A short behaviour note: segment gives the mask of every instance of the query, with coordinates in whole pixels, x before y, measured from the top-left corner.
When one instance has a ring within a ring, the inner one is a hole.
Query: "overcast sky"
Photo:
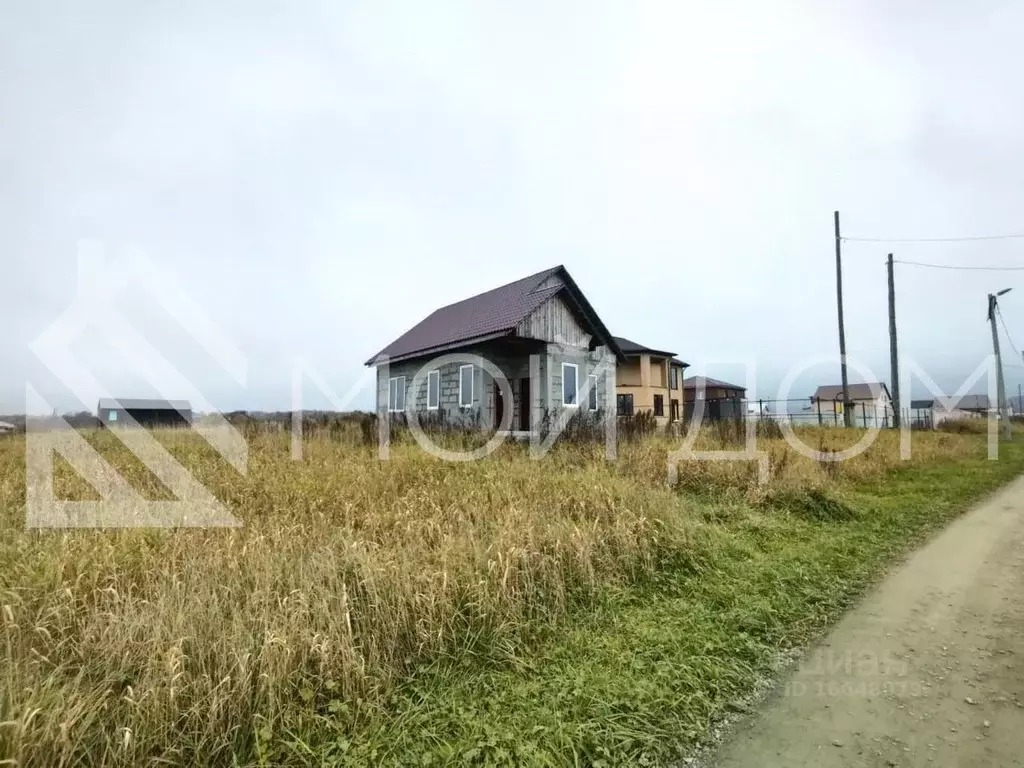
[[[98,242],[110,258],[133,248],[170,273],[248,360],[247,385],[237,385],[137,288],[117,305],[174,366],[221,408],[288,409],[293,358],[301,356],[341,393],[357,381],[365,360],[436,307],[559,263],[565,264],[613,333],[677,353],[696,368],[726,361],[757,360],[761,396],[771,396],[789,367],[828,354],[835,361],[810,370],[792,395],[806,397],[816,384],[839,380],[832,211],[840,209],[846,235],[932,237],[1024,232],[1023,4],[993,3],[745,3],[408,3],[8,2],[0,13],[0,413],[24,410],[26,381],[62,411],[83,407],[27,347],[75,300],[77,243]],[[1016,286],[1001,302],[1015,344],[1024,344],[1024,272],[957,272],[897,266],[900,348],[951,390],[990,352],[985,293]],[[848,350],[888,380],[885,256],[944,264],[1023,266],[1024,239],[943,244],[850,243],[844,248]],[[73,349],[93,374],[118,396],[153,395],[141,375],[98,335],[87,333]],[[1024,381],[1024,364],[1008,349],[1008,388]],[[736,379],[738,369],[718,364],[709,373]],[[352,405],[372,406],[369,388]]]

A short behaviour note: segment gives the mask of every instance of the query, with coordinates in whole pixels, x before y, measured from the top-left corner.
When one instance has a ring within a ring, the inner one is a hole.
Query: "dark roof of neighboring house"
[[[952,409],[967,410],[989,410],[990,406],[990,400],[988,394],[970,394],[962,396],[959,400],[949,398],[952,402]],[[945,409],[945,404],[942,400],[936,399],[923,399],[921,400],[912,400],[910,406],[912,410],[939,408]]]
[[[848,383],[848,395],[851,401],[865,401],[876,400],[884,390],[886,397],[890,397],[887,385],[881,382]],[[842,385],[820,385],[811,399],[815,401],[829,402],[842,400]]]
[[[962,410],[990,410],[990,400],[988,394],[969,394],[963,396],[958,400],[954,401],[954,408]]]
[[[745,392],[747,388],[709,377],[699,376],[693,376],[684,380],[683,385],[684,389],[696,389],[701,386],[705,389],[725,389]]]
[[[185,400],[169,400],[130,398],[100,398],[98,405],[99,410],[119,409],[128,410],[170,410],[187,411],[191,410],[190,402]]]
[[[672,363],[685,367],[689,367],[689,364],[676,357],[674,352],[652,348],[637,343],[623,337],[613,337],[626,357],[634,357],[643,354],[651,354],[671,358]]]
[[[598,331],[597,335],[618,357],[622,354],[617,344],[565,268],[559,265],[436,310],[367,361],[365,365],[374,365],[383,356],[393,361],[427,354],[477,341],[482,341],[509,334],[532,312],[550,298],[562,291],[566,291],[572,305]],[[538,288],[544,281],[556,274],[560,276],[564,285],[545,288]]]

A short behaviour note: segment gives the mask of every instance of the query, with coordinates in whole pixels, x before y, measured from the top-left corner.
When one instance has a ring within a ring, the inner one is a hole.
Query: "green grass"
[[[356,765],[662,765],[683,754],[702,738],[713,720],[754,689],[758,679],[771,674],[780,652],[816,639],[884,571],[884,566],[984,495],[1024,471],[1024,444],[1003,445],[1004,459],[996,463],[981,459],[894,471],[888,480],[844,490],[842,502],[855,516],[841,521],[811,520],[773,508],[723,509],[703,501],[695,510],[706,518],[726,521],[705,528],[685,557],[641,584],[607,592],[594,610],[579,618],[568,631],[554,634],[527,656],[497,668],[490,663],[439,662],[399,688],[372,713],[350,709],[324,714],[315,732],[278,741],[277,759],[318,760]]]
[[[889,431],[865,454],[835,467],[800,457],[778,439],[759,440],[774,467],[769,487],[758,487],[751,462],[693,462],[682,468],[676,490],[664,484],[668,440],[624,441],[617,463],[606,463],[601,446],[564,444],[542,462],[530,459],[521,446],[509,446],[484,461],[448,465],[400,443],[387,463],[359,441],[329,434],[308,439],[303,462],[291,462],[287,435],[250,435],[250,472],[242,477],[186,432],[159,434],[171,451],[245,522],[244,528],[224,530],[31,531],[23,528],[24,440],[0,440],[0,757],[26,765],[664,765],[704,738],[708,725],[771,674],[781,652],[818,637],[894,557],[983,495],[1024,470],[1024,443],[1004,445],[1002,461],[986,462],[981,436],[934,433],[915,435],[913,461],[900,463],[897,434]],[[109,433],[100,430],[87,437],[141,493],[160,495],[154,480]],[[808,445],[834,450],[859,437],[857,431],[807,429],[801,432]],[[62,498],[78,498],[89,490],[67,466],[57,466],[56,486]]]

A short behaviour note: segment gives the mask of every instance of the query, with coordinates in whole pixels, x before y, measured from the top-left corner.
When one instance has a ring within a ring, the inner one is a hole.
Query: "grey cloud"
[[[248,356],[252,375],[245,390],[224,382],[187,343],[167,342],[178,363],[223,407],[287,407],[291,359],[302,354],[342,390],[361,375],[361,362],[434,307],[556,263],[566,263],[614,332],[677,351],[691,363],[756,358],[766,392],[801,358],[837,352],[830,211],[840,208],[848,233],[923,236],[1021,230],[1024,195],[1015,177],[1024,127],[1016,81],[1023,57],[1015,40],[1024,10],[1009,1],[967,11],[960,3],[932,4],[926,16],[879,2],[845,10],[756,4],[689,6],[674,3],[521,5],[505,10],[468,4],[254,3],[240,5],[115,3],[9,5],[0,15],[0,242],[3,258],[0,412],[20,409],[26,380],[42,382],[62,407],[76,407],[25,346],[73,297],[75,243],[97,237],[111,249],[136,246],[173,271]],[[943,384],[954,387],[989,349],[981,306],[986,292],[1015,282],[1014,273],[941,273],[903,268],[898,275],[902,350],[939,370]],[[887,372],[884,245],[850,244],[845,257],[849,350]],[[903,258],[949,263],[1015,263],[1020,246],[1011,241],[976,246],[892,246]],[[123,395],[147,395],[129,365],[95,349],[110,386]],[[799,391],[838,377],[835,364],[808,373]],[[138,325],[162,339],[161,319],[136,306]],[[1014,293],[1003,304],[1012,333],[1024,316]],[[1024,364],[1008,371],[1011,388],[1024,379]]]

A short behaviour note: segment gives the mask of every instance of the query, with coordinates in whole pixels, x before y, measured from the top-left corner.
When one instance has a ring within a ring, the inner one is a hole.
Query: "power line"
[[[1008,329],[997,303],[996,306],[996,313],[999,318],[1001,324],[1009,342],[1016,355],[1016,360],[1021,360],[1022,357],[1020,352],[1014,343]]]
[[[912,266],[941,269],[958,270],[1006,271],[1019,271],[1024,270],[1024,266],[1010,266],[1006,267],[992,266],[949,265],[900,260],[895,260],[896,263]]]
[[[957,237],[919,238],[880,238],[843,236],[841,240],[857,242],[898,243],[956,242],[969,242],[991,240],[1017,239],[1024,238],[1024,233],[1013,233],[1009,234]]]

